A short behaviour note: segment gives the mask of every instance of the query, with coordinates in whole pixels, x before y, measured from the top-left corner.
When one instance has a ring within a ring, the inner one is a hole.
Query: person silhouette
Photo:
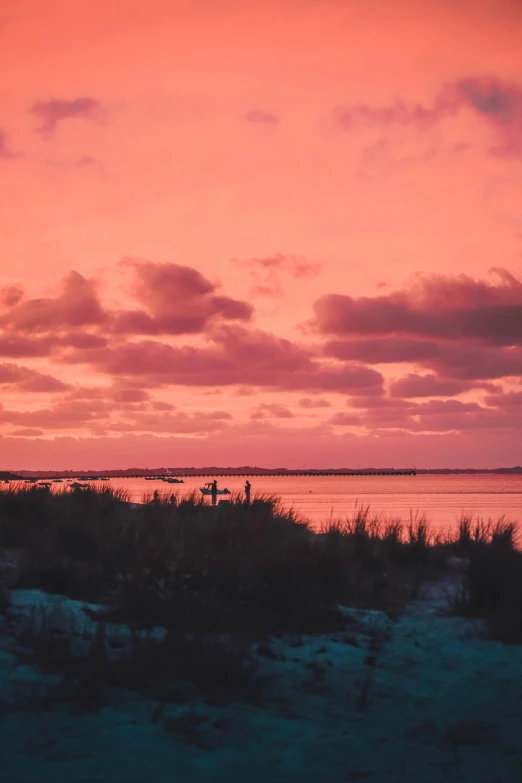
[[[250,497],[251,485],[248,479],[247,478],[245,485],[245,491],[246,503],[250,505]]]
[[[216,505],[217,497],[217,480],[213,480],[211,488],[212,498],[212,505],[214,506]]]

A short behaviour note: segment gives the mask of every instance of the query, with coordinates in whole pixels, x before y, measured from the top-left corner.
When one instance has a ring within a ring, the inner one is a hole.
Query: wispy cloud
[[[247,269],[254,282],[250,290],[250,296],[276,297],[284,295],[285,291],[283,281],[285,276],[295,280],[303,280],[316,277],[320,274],[321,264],[308,261],[302,257],[290,255],[278,254],[267,257],[253,258],[243,261],[232,259],[233,263],[242,268]]]
[[[101,107],[99,102],[95,99],[91,97],[81,97],[70,100],[58,99],[54,99],[46,101],[37,101],[30,107],[30,112],[38,118],[41,123],[35,130],[43,135],[48,135],[54,133],[59,123],[69,119],[93,119],[99,117],[101,112]]]
[[[270,127],[274,127],[279,124],[279,120],[277,116],[270,112],[262,110],[249,110],[244,116],[245,121],[250,123],[262,125]]]
[[[9,160],[17,158],[22,157],[22,153],[14,152],[9,147],[7,140],[7,136],[5,132],[0,128],[0,160]]]
[[[385,126],[395,125],[412,126],[422,130],[430,129],[443,119],[453,116],[465,109],[469,109],[488,124],[499,142],[489,150],[493,155],[522,157],[522,87],[515,83],[509,83],[493,76],[470,76],[444,84],[436,95],[430,106],[417,103],[409,103],[398,99],[387,105],[359,103],[336,109],[334,113],[338,124],[343,130],[350,131],[359,121]]]

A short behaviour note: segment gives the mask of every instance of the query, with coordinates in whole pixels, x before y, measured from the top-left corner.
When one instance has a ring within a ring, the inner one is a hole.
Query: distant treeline
[[[114,469],[98,471],[93,470],[29,471],[23,470],[16,473],[0,472],[0,480],[6,479],[15,480],[21,477],[28,477],[51,476],[62,477],[82,475],[91,476],[122,477],[138,473],[144,475],[164,475],[169,471],[173,473],[187,476],[204,473],[208,475],[217,474],[258,474],[273,475],[287,472],[295,474],[301,473],[309,475],[313,473],[323,474],[328,471],[332,474],[350,472],[365,472],[370,473],[398,470],[398,468],[332,468],[316,469],[310,468],[305,470],[282,468],[270,469],[249,466],[231,467],[222,467],[214,466],[197,468],[198,467],[175,467]],[[509,467],[511,468],[479,469],[468,468],[464,469],[444,468],[432,469],[416,469],[417,475],[479,474],[522,474],[522,466]]]

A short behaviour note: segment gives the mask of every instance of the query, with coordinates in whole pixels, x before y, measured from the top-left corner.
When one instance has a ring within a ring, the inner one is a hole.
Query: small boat
[[[110,479],[106,477],[100,477],[100,480],[103,481],[109,481]]]
[[[174,477],[170,471],[170,469],[167,469],[167,473],[166,476],[162,477],[156,477],[168,483],[184,483],[184,480],[179,478]]]
[[[206,487],[201,487],[200,490],[201,491],[203,495],[213,495],[212,490],[210,487],[204,486]],[[226,488],[222,489],[218,489],[216,493],[218,495],[229,495],[232,493]]]

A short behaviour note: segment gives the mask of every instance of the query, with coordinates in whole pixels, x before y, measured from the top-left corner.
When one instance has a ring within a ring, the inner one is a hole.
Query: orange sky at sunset
[[[365,0],[0,0],[0,470],[251,464],[269,467],[496,467],[522,464],[522,2],[518,0],[428,0],[424,2]]]

